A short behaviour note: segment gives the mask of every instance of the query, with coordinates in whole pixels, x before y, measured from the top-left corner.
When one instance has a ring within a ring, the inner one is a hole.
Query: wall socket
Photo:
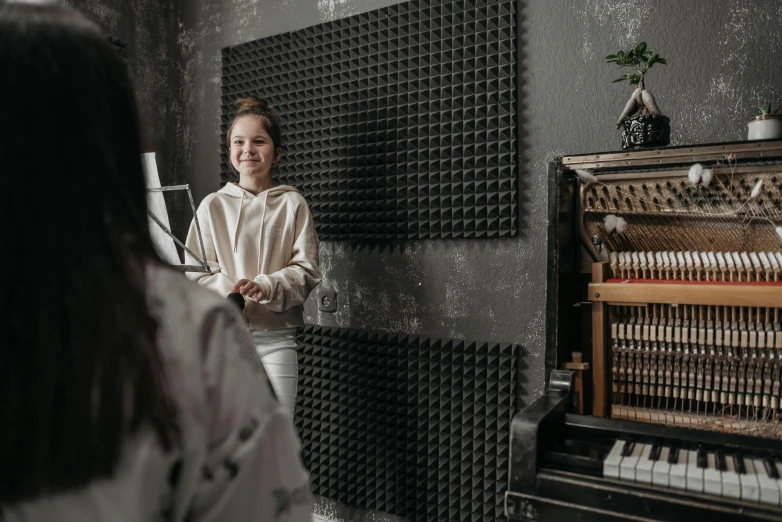
[[[329,289],[320,289],[317,296],[318,302],[318,310],[322,312],[332,313],[336,312],[337,306],[337,294],[335,290]]]

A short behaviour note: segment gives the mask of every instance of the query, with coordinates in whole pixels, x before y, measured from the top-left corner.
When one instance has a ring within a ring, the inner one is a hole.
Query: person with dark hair
[[[9,188],[0,193],[3,246],[0,265],[0,518],[3,522],[58,520],[186,521],[271,520],[302,521],[311,519],[312,500],[308,476],[299,456],[300,447],[290,418],[276,399],[236,307],[196,285],[160,260],[153,246],[148,225],[138,117],[133,89],[122,59],[95,27],[70,9],[49,5],[0,4],[0,142],[0,170],[7,180],[23,177],[35,181],[29,198]]]
[[[318,239],[308,204],[294,187],[275,184],[272,171],[282,157],[280,118],[264,99],[248,97],[237,101],[236,115],[227,133],[231,166],[238,175],[238,183],[228,183],[220,190],[207,196],[200,204],[197,213],[208,264],[214,270],[211,274],[193,273],[188,276],[225,297],[233,293],[244,295],[244,303],[240,303],[254,342],[280,401],[293,417],[297,388],[296,328],[303,325],[303,304],[321,279],[318,252]],[[200,252],[197,230],[192,222],[186,244],[191,251]],[[197,260],[188,255],[189,263],[197,264]]]

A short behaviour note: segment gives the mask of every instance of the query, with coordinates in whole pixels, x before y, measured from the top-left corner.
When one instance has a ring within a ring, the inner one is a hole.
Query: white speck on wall
[[[467,315],[466,306],[466,298],[465,293],[458,284],[447,283],[446,286],[446,294],[445,313],[446,317],[455,318],[465,317]]]
[[[586,23],[591,19],[595,20],[602,27],[609,28],[616,37],[619,45],[627,47],[636,45],[642,36],[641,31],[652,10],[652,3],[648,0],[627,0],[623,1],[609,0],[586,0],[578,11],[582,19]]]
[[[318,9],[320,10],[323,21],[330,21],[352,15],[350,7],[350,0],[318,0]]]
[[[596,59],[596,54],[594,50],[590,41],[586,39],[583,43],[582,51],[582,55],[585,63],[592,61]]]

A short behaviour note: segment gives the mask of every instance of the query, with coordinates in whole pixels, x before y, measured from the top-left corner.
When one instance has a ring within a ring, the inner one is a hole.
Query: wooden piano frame
[[[761,285],[750,283],[711,284],[707,282],[687,283],[637,283],[608,281],[609,268],[607,263],[594,263],[592,273],[592,282],[588,286],[588,295],[592,305],[592,387],[593,391],[592,414],[600,417],[607,416],[610,410],[609,390],[611,389],[610,374],[610,345],[608,341],[608,305],[628,305],[652,303],[687,305],[716,305],[773,308],[782,308],[782,287],[778,285]]]

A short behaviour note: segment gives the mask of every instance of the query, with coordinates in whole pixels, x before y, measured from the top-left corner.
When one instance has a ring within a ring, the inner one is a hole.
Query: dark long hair
[[[141,161],[140,133],[134,93],[125,65],[96,27],[65,7],[8,5],[0,8],[0,168],[4,187],[0,194],[0,460],[0,506],[79,487],[114,473],[125,438],[143,426],[151,426],[166,450],[177,444],[179,435],[173,404],[168,394],[163,363],[156,344],[157,324],[148,311],[144,266],[161,262],[151,242],[146,213],[146,192]]]

